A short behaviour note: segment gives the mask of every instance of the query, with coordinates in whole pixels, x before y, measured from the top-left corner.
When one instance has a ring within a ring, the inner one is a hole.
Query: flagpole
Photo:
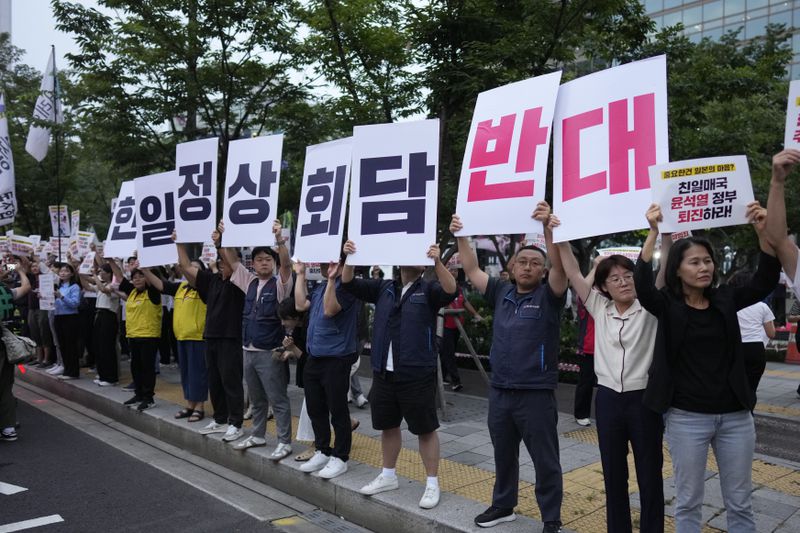
[[[58,116],[57,97],[58,87],[55,51],[54,45],[51,45],[51,51],[53,59],[53,71],[52,69],[53,80],[52,103],[54,112],[53,119],[53,123],[55,142],[55,174],[57,215],[58,223],[58,259],[61,260],[62,231],[60,217],[61,196],[60,185],[60,168],[59,149],[60,145],[59,141],[60,133],[58,125]]]

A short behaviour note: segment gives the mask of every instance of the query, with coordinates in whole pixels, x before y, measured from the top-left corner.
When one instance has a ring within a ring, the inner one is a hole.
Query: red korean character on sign
[[[535,180],[514,181],[502,183],[487,184],[487,171],[477,169],[507,164],[511,157],[511,151],[515,128],[519,115],[511,114],[501,117],[497,125],[493,127],[492,120],[481,121],[478,125],[470,157],[470,179],[467,200],[469,202],[533,196]],[[550,128],[541,125],[542,107],[524,110],[521,126],[514,173],[531,172],[535,166],[536,151],[538,146],[547,143]]]

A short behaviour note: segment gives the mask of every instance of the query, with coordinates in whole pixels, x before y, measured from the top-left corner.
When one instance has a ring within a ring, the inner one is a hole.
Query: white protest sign
[[[59,262],[66,262],[67,258],[67,252],[69,248],[68,239],[67,237],[58,238],[56,237],[51,237],[49,240],[49,244],[51,248],[50,252],[57,257]]]
[[[597,251],[599,256],[603,257],[607,257],[613,255],[620,255],[625,257],[629,259],[634,262],[636,262],[641,251],[641,247],[617,247],[598,249]]]
[[[347,189],[349,184],[352,149],[352,137],[307,147],[295,245],[295,256],[303,262],[325,262],[338,261],[341,254]]]
[[[207,240],[216,227],[216,189],[218,138],[214,137],[176,145],[176,167],[179,178],[175,203],[177,243],[203,242]]]
[[[70,224],[68,214],[68,209],[66,205],[50,205],[49,209],[52,237],[69,237],[71,233],[70,230]]]
[[[218,256],[216,246],[212,243],[204,243],[201,251],[200,259],[204,264],[209,265],[217,261]]]
[[[746,205],[754,200],[748,164],[746,156],[725,156],[674,162],[663,165],[656,165],[650,168],[652,202],[661,206],[663,220],[659,225],[659,230],[664,233],[746,224]]]
[[[795,80],[790,82],[787,104],[787,112],[785,130],[784,148],[789,149],[800,149],[800,80]]]
[[[118,197],[118,201],[109,228],[104,253],[104,257],[125,259],[133,255],[136,250],[136,244],[137,226],[135,213],[136,209],[134,181],[130,180],[122,183]]]
[[[317,262],[313,262],[311,263],[306,263],[306,279],[309,281],[323,281],[323,277],[321,271],[321,264]]]
[[[41,310],[54,310],[55,306],[55,277],[52,273],[48,272],[47,273],[43,270],[38,279],[38,287],[40,303],[39,304]]]
[[[76,236],[80,226],[80,210],[74,210],[71,213],[70,221],[71,219],[70,230],[70,237],[74,237]]]
[[[546,252],[547,252],[547,247],[545,237],[543,233],[529,233],[524,235],[524,245],[530,245],[535,246]]]
[[[171,237],[176,224],[175,215],[175,193],[179,180],[178,175],[173,171],[136,178],[134,182],[136,205],[136,217],[138,224],[136,239],[137,256],[140,266],[147,267],[178,263],[177,248]]]
[[[79,267],[79,274],[91,274],[95,258],[95,252],[89,251],[85,256],[82,262]]]
[[[538,201],[544,199],[545,195],[551,127],[561,76],[560,71],[499,87],[479,94],[474,111],[461,170],[456,211],[465,227],[456,236],[541,232],[542,224],[530,217]]]
[[[650,202],[648,166],[669,162],[667,127],[666,56],[660,56],[623,65],[585,76],[562,85],[559,92],[554,121],[553,210],[562,223],[553,230],[555,242],[644,228],[646,224],[644,214]]]
[[[222,245],[226,247],[259,246],[273,246],[275,242],[272,226],[277,214],[283,135],[275,135],[232,141],[229,146],[226,174],[223,216],[225,230],[222,236]]]
[[[9,249],[11,254],[15,256],[30,256],[33,251],[33,244],[30,238],[18,235],[14,235],[9,238]]]
[[[41,236],[39,235],[29,235],[29,239],[30,238],[35,249],[39,247],[41,240]]]
[[[429,247],[436,242],[436,215],[438,192],[439,120],[418,121],[354,127],[353,154],[348,237],[356,243],[357,252],[347,257],[347,263],[354,265],[393,264],[398,265],[430,265],[434,262],[426,256]]]
[[[0,236],[0,253],[4,254],[8,252],[9,250],[9,238],[6,236]]]

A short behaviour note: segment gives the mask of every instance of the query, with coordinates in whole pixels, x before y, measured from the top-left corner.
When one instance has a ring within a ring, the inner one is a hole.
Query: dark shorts
[[[53,340],[48,315],[48,311],[44,310],[29,310],[28,320],[31,338],[36,342],[37,346],[46,347],[53,347]]]
[[[375,373],[369,398],[373,428],[377,430],[385,430],[399,427],[403,419],[407,422],[409,431],[415,435],[421,435],[433,432],[439,427],[436,405],[436,375],[433,371],[429,376],[409,381],[395,381],[393,373],[388,373],[384,376]]]

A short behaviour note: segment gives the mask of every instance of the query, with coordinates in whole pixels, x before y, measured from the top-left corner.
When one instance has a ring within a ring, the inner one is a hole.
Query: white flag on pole
[[[55,65],[55,52],[53,47],[40,88],[40,93],[37,99],[33,115],[34,119],[53,124],[59,124],[63,122],[63,117],[58,92]],[[50,140],[50,128],[31,124],[26,144],[26,151],[32,155],[37,161],[41,162],[47,154]]]
[[[15,178],[13,160],[9,136],[5,109],[4,96],[0,92],[0,226],[13,224],[17,208],[15,192]]]

